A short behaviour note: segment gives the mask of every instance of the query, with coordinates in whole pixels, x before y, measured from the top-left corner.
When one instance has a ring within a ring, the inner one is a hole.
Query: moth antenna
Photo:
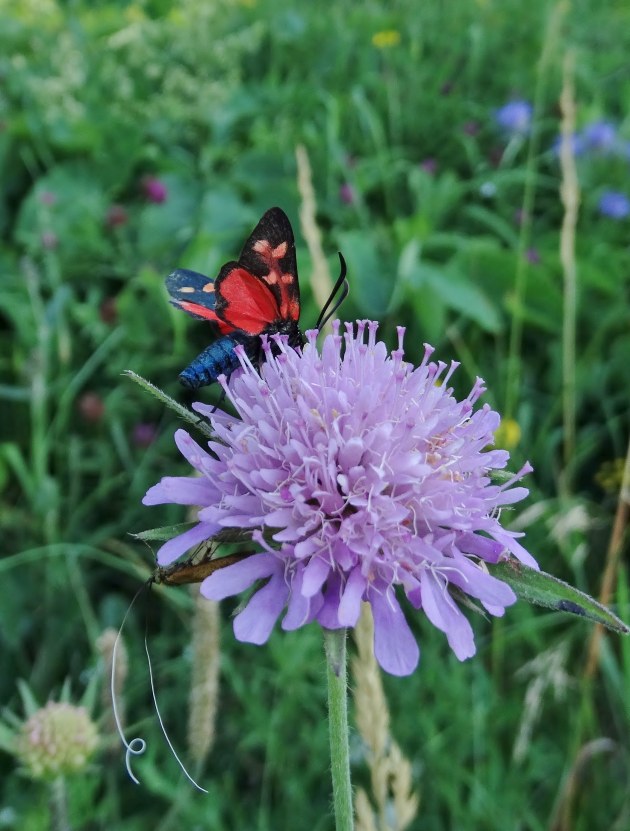
[[[138,755],[142,755],[145,751],[147,746],[145,740],[140,737],[135,737],[128,743],[123,731],[117,703],[116,685],[115,684],[117,659],[119,642],[128,617],[140,594],[151,584],[147,582],[136,593],[131,602],[125,614],[115,639],[112,651],[112,662],[110,684],[112,707],[116,728],[122,743],[126,749],[125,762],[127,772],[131,780],[136,784],[140,784],[139,780],[134,774],[131,769],[131,756]]]
[[[166,741],[173,755],[184,774],[194,787],[207,795],[208,791],[199,785],[191,776],[177,754],[173,745],[168,735],[158,707],[157,698],[154,683],[151,660],[149,652],[147,639],[145,634],[144,642],[150,681],[151,690],[155,711],[162,731]],[[146,748],[146,743],[143,743]]]
[[[315,328],[319,330],[328,322],[347,297],[349,292],[349,284],[346,278],[347,269],[345,260],[341,252],[338,252],[340,263],[340,274],[325,304],[321,311]],[[331,304],[341,289],[341,294],[327,314],[328,308]]]

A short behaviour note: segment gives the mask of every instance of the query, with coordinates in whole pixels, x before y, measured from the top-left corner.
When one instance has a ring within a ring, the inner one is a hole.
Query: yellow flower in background
[[[128,23],[138,23],[147,20],[147,17],[142,7],[138,3],[133,3],[125,9],[124,16]]]
[[[376,48],[383,49],[389,48],[398,45],[402,39],[399,31],[394,29],[389,29],[387,30],[382,30],[375,33],[372,37],[372,43]]]
[[[495,437],[496,445],[504,449],[510,450],[517,446],[520,441],[521,435],[521,430],[517,421],[510,418],[506,418],[501,421],[500,427],[495,432]]]
[[[595,475],[595,481],[602,489],[608,493],[614,494],[619,492],[621,488],[623,480],[625,461],[623,457],[603,462]]]

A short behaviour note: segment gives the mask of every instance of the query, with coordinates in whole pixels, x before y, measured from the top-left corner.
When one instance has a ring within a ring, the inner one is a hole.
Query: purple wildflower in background
[[[343,203],[348,205],[352,204],[356,201],[356,197],[354,188],[352,184],[348,182],[344,182],[340,187],[339,191],[339,195],[340,199]]]
[[[614,219],[619,220],[626,218],[630,213],[630,199],[623,193],[610,190],[604,192],[601,196],[598,205],[599,212],[604,216]]]
[[[541,263],[541,259],[539,251],[535,248],[528,248],[525,253],[525,257],[528,263],[536,265]]]
[[[154,442],[157,436],[157,428],[154,423],[141,422],[134,425],[132,432],[132,439],[134,444],[139,447],[148,447]]]
[[[506,104],[495,112],[495,118],[498,125],[502,130],[511,135],[524,135],[528,133],[530,129],[533,110],[532,105],[528,102],[524,100],[515,100]]]
[[[613,152],[616,148],[617,142],[617,133],[614,125],[606,121],[597,121],[586,126],[583,130],[581,135],[582,143],[582,149],[589,150],[605,154]]]
[[[166,186],[162,180],[154,176],[147,176],[142,181],[142,189],[144,194],[148,201],[157,204],[165,202],[168,196],[168,191]]]
[[[238,640],[264,644],[284,609],[282,628],[290,631],[315,620],[328,630],[356,625],[363,600],[369,602],[373,611],[375,656],[383,669],[395,675],[408,675],[417,665],[420,651],[398,601],[396,587],[441,630],[460,661],[475,654],[473,629],[448,589],[453,587],[475,599],[492,615],[499,615],[517,599],[509,586],[488,574],[483,562],[495,563],[511,553],[527,565],[538,568],[532,557],[500,522],[501,509],[525,498],[528,489],[513,485],[532,469],[528,464],[502,485],[492,484],[490,473],[505,468],[510,457],[506,450],[490,449],[501,418],[487,405],[473,409],[485,386],[478,378],[466,398],[458,402],[449,383],[458,363],[431,362],[433,348],[427,345],[418,368],[403,360],[403,328],[399,329],[399,347],[390,353],[376,338],[377,324],[363,320],[340,336],[338,321],[318,351],[315,331],[309,332],[303,352],[293,350],[277,335],[277,356],[264,339],[265,360],[259,372],[240,350],[243,370],[220,382],[238,414],[237,418],[199,403],[194,409],[208,417],[217,436],[205,451],[182,429],[175,436],[178,448],[201,476],[163,478],[143,498],[146,505],[169,503],[200,506],[197,525],[161,546],[157,561],[164,566],[226,527],[249,528],[262,551],[210,575],[201,586],[202,595],[214,601],[235,595],[265,580],[233,622]]]

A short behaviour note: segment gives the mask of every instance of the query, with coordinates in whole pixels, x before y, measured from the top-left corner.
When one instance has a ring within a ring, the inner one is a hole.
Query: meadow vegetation
[[[50,699],[86,704],[99,730],[99,749],[79,774],[67,777],[68,828],[331,830],[323,650],[318,628],[274,633],[264,649],[237,643],[228,624],[235,603],[209,613],[186,588],[158,587],[141,598],[125,622],[118,691],[127,737],[143,735],[148,751],[133,763],[141,787],[128,780],[108,698],[112,638],[137,590],[155,569],[150,549],[128,534],[185,520],[183,508],[145,509],[141,497],[160,476],[188,473],[172,442],[177,419],[120,373],[132,368],[187,405],[194,399],[177,384],[177,375],[208,342],[208,329],[169,306],[163,279],[176,265],[211,274],[235,254],[266,208],[280,204],[296,230],[305,329],[314,325],[321,301],[310,281],[314,258],[301,226],[296,149],[310,160],[318,226],[330,270],[336,275],[339,250],[347,260],[351,290],[340,317],[377,319],[390,347],[403,324],[407,359],[419,363],[427,340],[443,361],[461,361],[454,384],[465,394],[479,374],[488,384],[485,399],[505,418],[496,442],[511,451],[513,471],[531,461],[530,496],[506,522],[527,532],[527,547],[544,569],[597,597],[606,576],[609,604],[628,622],[628,576],[622,557],[630,491],[621,489],[630,431],[630,7],[627,3],[482,1],[289,3],[285,0],[14,1],[0,4],[0,437],[1,633],[0,828],[36,831],[49,827],[50,789],[18,768],[13,737],[26,717]],[[499,621],[473,616],[478,655],[461,664],[420,614],[411,620],[422,651],[419,669],[410,678],[385,678],[372,698],[411,793],[402,814],[372,827],[442,831],[623,831],[630,826],[630,642],[612,635],[596,640],[590,623],[518,603]],[[352,741],[353,778],[366,800],[378,805],[371,738],[355,729]],[[150,692],[144,644],[146,631],[160,709],[173,744],[210,795],[197,793],[183,777],[160,732]],[[221,649],[218,706],[211,675]],[[209,388],[197,395],[212,403],[219,393]]]

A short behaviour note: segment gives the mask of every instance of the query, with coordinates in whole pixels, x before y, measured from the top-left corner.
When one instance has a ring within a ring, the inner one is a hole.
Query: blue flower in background
[[[584,138],[582,133],[570,135],[570,139],[573,156],[579,156],[584,152],[585,146]],[[562,136],[558,135],[554,141],[552,148],[553,152],[556,157],[560,156],[562,140]]]
[[[495,115],[496,122],[501,129],[512,135],[524,135],[529,132],[531,125],[531,121],[533,110],[532,105],[528,102],[524,100],[515,100],[506,104],[497,111]]]
[[[617,134],[615,126],[611,122],[603,121],[597,121],[586,126],[582,132],[583,149],[603,153],[610,153],[616,149],[617,141]]]
[[[618,220],[624,219],[630,215],[630,199],[624,193],[613,191],[605,191],[600,198],[598,205],[599,212],[603,215],[610,218]]]

